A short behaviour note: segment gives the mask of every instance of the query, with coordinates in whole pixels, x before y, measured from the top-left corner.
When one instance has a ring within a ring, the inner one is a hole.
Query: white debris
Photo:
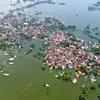
[[[9,76],[9,74],[7,73],[2,74],[5,76]]]
[[[12,61],[14,60],[14,58],[10,58],[7,60]]]
[[[3,55],[7,55],[6,56],[10,54],[6,53]]]
[[[53,66],[49,68],[52,69],[53,69],[53,67]]]
[[[28,23],[24,23],[24,25],[28,25]]]
[[[56,75],[54,76],[58,78],[60,76]]]
[[[45,84],[46,87],[51,87],[47,84]]]

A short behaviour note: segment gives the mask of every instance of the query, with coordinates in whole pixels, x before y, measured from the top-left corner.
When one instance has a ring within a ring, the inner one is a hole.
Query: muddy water
[[[10,74],[7,78],[7,76],[0,75],[0,99],[3,100],[78,100],[78,96],[80,95],[80,86],[83,84],[88,82],[88,80],[86,80],[83,78],[79,78],[77,84],[73,84],[70,82],[64,82],[56,78],[54,73],[49,73],[48,70],[44,71],[41,70],[41,66],[43,66],[42,62],[39,60],[33,57],[33,54],[25,55],[24,54],[25,50],[23,50],[23,52],[18,53],[13,65],[9,65],[5,64],[5,66],[3,70],[4,71]],[[59,6],[58,8],[58,1],[56,5],[45,4],[39,5],[34,8],[35,7],[25,10],[26,14],[27,12],[32,14],[35,10],[40,11],[43,13],[43,16],[47,16],[59,18],[60,20],[65,22],[65,24],[75,24],[77,27],[82,29],[85,25],[90,24],[94,25],[93,26],[97,25],[98,26],[100,24],[98,20],[99,20],[100,13],[98,12],[96,12],[92,13],[87,11],[87,7],[89,3],[90,4],[96,0],[85,0],[81,2],[82,1],[76,0],[77,1],[71,0],[67,0],[65,6]],[[4,0],[0,0],[0,11],[3,12],[7,13],[9,9],[13,9],[16,8],[9,5],[10,1],[11,0],[6,0],[4,3]],[[46,90],[43,84],[48,83],[50,86],[50,94],[48,97],[46,94]],[[7,58],[4,55],[0,54],[0,63],[4,63],[5,62]],[[41,46],[41,42],[40,40],[33,41],[34,44],[35,42],[37,48],[34,52]],[[96,93],[92,93],[92,95],[90,95],[91,99],[92,100],[96,100],[95,97]],[[86,38],[85,36],[81,34],[76,34],[80,37]],[[79,14],[78,18],[76,18],[76,14]],[[13,4],[15,2],[17,2],[13,0]],[[18,5],[19,8],[22,5]],[[28,46],[24,47],[27,49]],[[26,2],[29,4],[30,4],[30,2]],[[22,58],[19,57],[22,55]]]

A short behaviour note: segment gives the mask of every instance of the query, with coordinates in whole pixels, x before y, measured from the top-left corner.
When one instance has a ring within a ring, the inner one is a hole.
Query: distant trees
[[[71,26],[70,24],[68,27],[69,30],[76,30],[76,26],[74,25]]]
[[[97,89],[97,87],[95,83],[91,83],[83,87],[82,88],[82,92],[80,96],[79,95],[79,100],[90,100],[88,94],[90,91],[93,91]],[[100,96],[97,96],[99,100],[100,100],[99,98]]]
[[[42,66],[41,69],[44,70],[46,69],[46,66]]]

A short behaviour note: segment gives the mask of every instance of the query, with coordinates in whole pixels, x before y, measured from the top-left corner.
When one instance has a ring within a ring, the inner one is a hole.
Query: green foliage
[[[32,52],[33,50],[34,49],[30,48],[26,51],[26,54],[28,54]]]
[[[87,69],[84,67],[79,68],[81,69],[81,71],[87,74],[89,73]]]
[[[65,80],[70,80],[72,76],[71,77],[71,72],[69,71],[67,71],[63,74],[62,79]]]
[[[33,44],[31,45],[29,46],[34,49],[35,48],[35,44]]]
[[[96,85],[95,84],[91,84],[90,86],[90,90],[96,90]]]
[[[91,48],[91,52],[92,52],[96,55],[100,55],[100,48]]]
[[[100,87],[100,82],[98,85],[99,89]]]
[[[97,96],[98,100],[100,100],[100,94]]]
[[[85,94],[81,94],[79,97],[79,100],[88,100],[88,98]]]
[[[44,70],[46,69],[46,66],[42,66],[41,69]]]
[[[93,72],[92,72],[94,76],[97,76],[98,69],[94,69]]]
[[[61,41],[60,44],[65,47],[69,47],[71,43],[67,42],[69,41],[63,40],[65,41]]]

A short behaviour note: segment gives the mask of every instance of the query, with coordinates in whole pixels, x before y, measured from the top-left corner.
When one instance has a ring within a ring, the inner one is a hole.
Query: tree
[[[63,74],[62,79],[65,80],[70,80],[71,78],[71,72],[69,71],[67,71]]]
[[[46,69],[46,66],[42,66],[41,69],[44,70]]]
[[[81,94],[79,97],[79,100],[88,100],[87,96],[85,94]]]
[[[69,47],[71,43],[67,42],[69,41],[63,40],[65,41],[61,41],[60,44],[65,47]]]
[[[98,100],[100,100],[100,94],[97,96]]]
[[[100,82],[98,85],[99,89],[100,87]]]
[[[33,50],[31,47],[27,50],[26,54],[31,53]]]
[[[92,90],[96,90],[96,86],[93,84],[91,84],[90,89]]]

